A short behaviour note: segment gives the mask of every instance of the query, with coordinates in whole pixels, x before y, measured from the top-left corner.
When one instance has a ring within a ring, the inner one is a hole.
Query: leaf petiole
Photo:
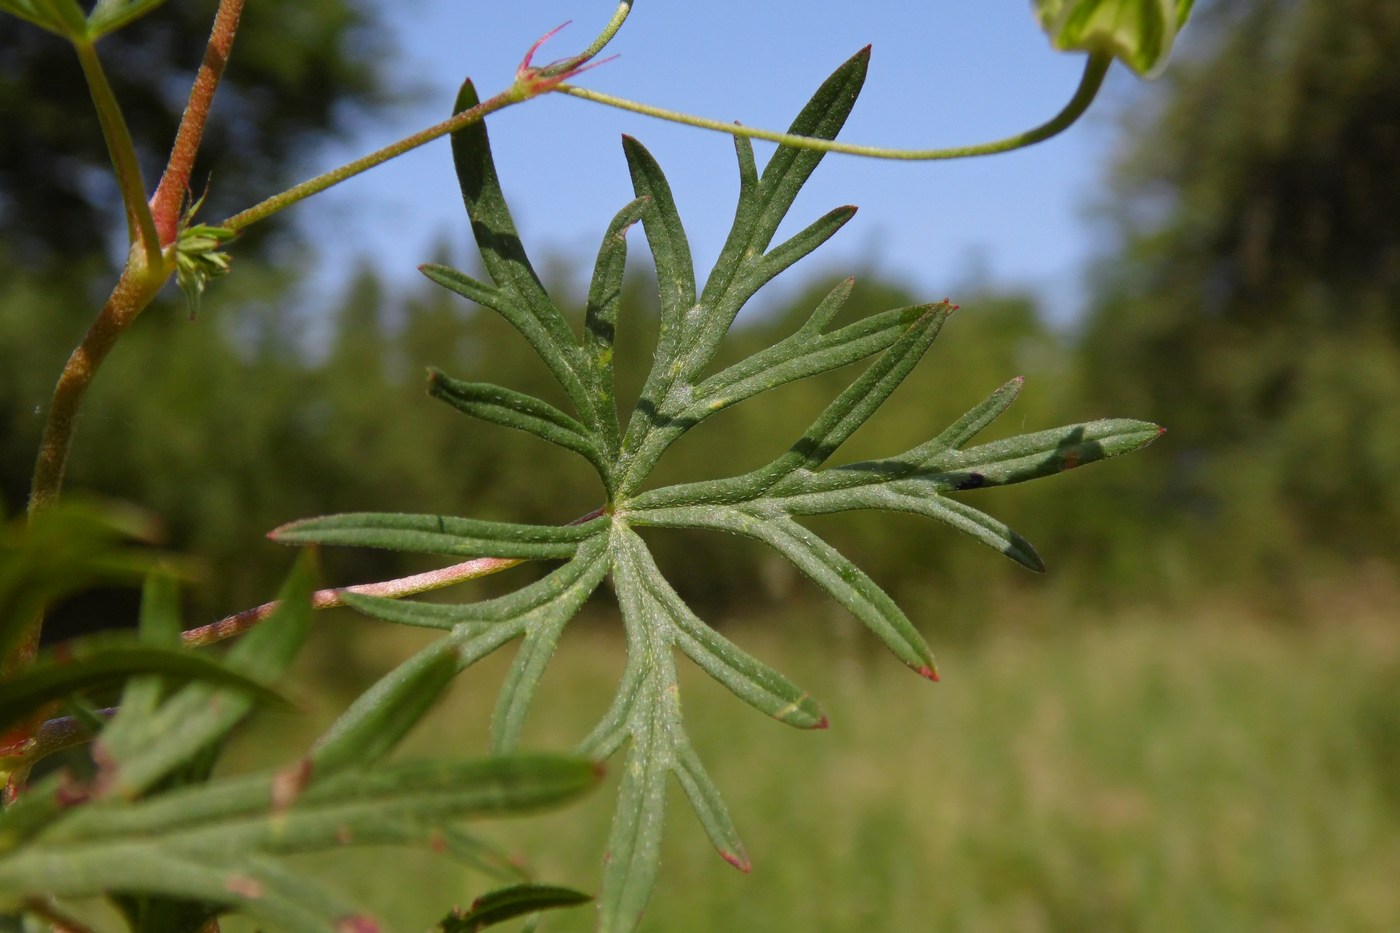
[[[1095,53],[1088,56],[1080,82],[1070,101],[1051,119],[1032,129],[991,142],[952,148],[900,149],[836,142],[832,140],[779,132],[686,114],[567,84],[559,84],[554,90],[578,98],[668,121],[736,136],[759,139],[798,149],[837,153],[889,160],[916,161],[948,160],[1008,152],[1028,147],[1056,136],[1078,120],[1098,94],[1113,58],[1106,53]]]

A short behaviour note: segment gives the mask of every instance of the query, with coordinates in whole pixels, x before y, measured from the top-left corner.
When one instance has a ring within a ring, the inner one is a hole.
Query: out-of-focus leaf
[[[113,31],[148,13],[163,4],[167,0],[98,0],[87,20],[89,36],[94,39]]]
[[[132,541],[154,541],[158,529],[151,515],[117,504],[74,503],[63,502],[40,511],[31,520],[15,519],[0,528],[0,659],[8,658],[22,634],[50,603],[95,585],[134,583],[161,562],[175,572],[180,568],[151,550],[132,547]]]
[[[174,682],[197,681],[234,689],[250,697],[265,701],[286,702],[274,689],[211,658],[185,650],[144,645],[128,637],[103,635],[72,641],[61,648],[61,657],[43,658],[8,680],[0,681],[0,730],[8,728],[53,701],[118,686],[135,677],[156,675]]]
[[[341,772],[287,794],[282,775],[233,778],[167,792],[139,802],[108,800],[74,807],[14,848],[0,854],[0,899],[12,902],[31,897],[87,897],[115,891],[206,901],[249,914],[257,920],[294,931],[324,931],[361,914],[347,900],[320,887],[280,858],[286,854],[338,849],[353,843],[362,827],[372,843],[432,840],[436,826],[471,817],[524,813],[570,800],[597,784],[599,770],[590,762],[547,756],[524,756],[464,762],[407,762]]]
[[[97,788],[102,795],[135,797],[197,758],[206,749],[229,733],[252,709],[252,700],[242,693],[193,683],[176,692],[153,710],[143,705],[122,708],[98,738],[95,757],[103,764]],[[314,561],[309,553],[300,559],[279,593],[278,610],[241,638],[225,656],[225,665],[243,674],[271,680],[285,671],[306,637],[310,616],[310,597],[314,584]]]
[[[69,40],[82,40],[87,30],[87,23],[82,10],[76,0],[0,0],[0,11],[7,12]]]
[[[455,911],[440,922],[437,928],[443,933],[473,933],[515,918],[549,910],[580,906],[592,900],[591,896],[568,888],[536,884],[521,884],[489,892],[476,899],[468,911],[461,913]]]

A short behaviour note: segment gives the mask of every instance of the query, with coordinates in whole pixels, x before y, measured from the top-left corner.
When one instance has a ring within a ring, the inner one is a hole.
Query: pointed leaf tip
[[[940,677],[937,671],[930,665],[926,665],[916,671],[919,675],[933,682],[940,682]]]
[[[720,856],[733,867],[748,875],[751,871],[751,864],[746,854],[727,851],[719,851]]]
[[[812,728],[816,730],[827,730],[829,727],[829,718],[826,716],[822,716],[821,718]]]

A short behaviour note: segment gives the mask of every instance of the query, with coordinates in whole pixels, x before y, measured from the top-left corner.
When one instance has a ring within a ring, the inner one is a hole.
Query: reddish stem
[[[395,598],[416,594],[500,571],[520,564],[521,559],[479,558],[448,567],[394,580],[319,590],[312,594],[312,609],[333,608],[344,605],[343,594],[348,593]],[[271,615],[281,605],[280,601],[273,601],[240,612],[204,626],[184,631],[181,636],[187,646],[202,646],[215,643],[244,633]]]
[[[186,193],[214,95],[228,61],[243,7],[243,0],[220,0],[202,64],[194,80],[167,166],[150,204],[153,216],[162,245],[170,245],[176,238],[181,206]]]

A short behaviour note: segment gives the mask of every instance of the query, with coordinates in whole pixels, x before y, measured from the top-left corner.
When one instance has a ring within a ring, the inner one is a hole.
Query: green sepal
[[[1190,17],[1195,0],[1035,0],[1037,19],[1056,49],[1111,55],[1119,59],[1144,77],[1155,77],[1165,67],[1177,35]]]

